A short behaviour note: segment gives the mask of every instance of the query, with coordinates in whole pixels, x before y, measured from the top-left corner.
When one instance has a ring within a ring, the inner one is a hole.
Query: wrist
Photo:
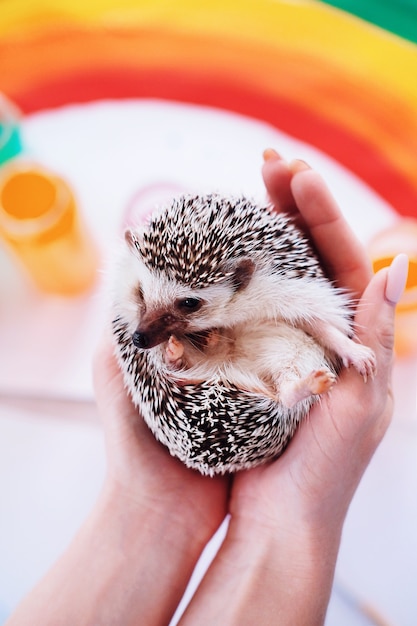
[[[95,508],[94,514],[97,524],[104,523],[113,525],[127,539],[132,542],[146,543],[152,546],[159,546],[164,545],[164,549],[171,549],[177,552],[183,550],[188,553],[200,553],[213,533],[209,524],[205,524],[192,515],[188,515],[183,504],[179,498],[164,498],[164,494],[141,492],[134,492],[121,488],[117,482],[107,481],[103,489]]]
[[[180,601],[200,553],[200,542],[191,534],[187,534],[167,516],[161,516],[159,510],[141,506],[133,499],[111,489],[106,485],[95,506],[66,550],[47,574],[24,600],[10,620],[10,626],[18,626],[35,623],[47,626],[76,624],[83,626],[122,624],[126,626],[141,623],[153,626],[169,622]]]
[[[141,623],[153,626],[169,622],[183,595],[203,546],[198,535],[186,532],[168,515],[162,515],[158,507],[144,506],[134,499],[106,484],[95,506],[67,549],[47,575],[24,601],[10,624],[42,623],[47,626],[58,623],[63,626],[75,624],[83,626],[124,624],[126,626]]]
[[[276,619],[282,626],[321,625],[324,621],[331,590],[340,541],[340,532],[333,527],[327,530],[301,521],[291,527],[238,519],[231,522],[228,536],[224,545],[230,566],[241,573],[246,571],[246,594],[237,601],[235,619],[231,620],[231,624],[271,623]]]
[[[260,568],[266,566],[297,577],[300,572],[304,575],[310,571],[316,572],[334,567],[340,543],[341,534],[339,526],[319,527],[301,520],[293,524],[267,523],[251,518],[240,519],[232,518],[229,527],[225,543],[233,556],[232,562],[239,567],[251,564]]]
[[[323,532],[316,534],[312,528],[301,524],[289,530],[270,523],[262,523],[253,518],[243,519],[231,518],[226,537],[201,586],[181,621],[182,626],[198,624],[203,615],[206,624],[222,623],[228,626],[246,626],[278,623],[282,626],[321,626],[324,622],[332,585],[340,538],[340,533],[331,532],[325,542]],[[210,602],[211,597],[216,597],[216,605]]]

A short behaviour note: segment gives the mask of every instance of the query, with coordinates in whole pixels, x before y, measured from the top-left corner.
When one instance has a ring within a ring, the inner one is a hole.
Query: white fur
[[[148,269],[137,254],[130,250],[123,259],[116,296],[118,309],[132,334],[139,325],[143,311],[169,309],[177,299],[195,297],[205,301],[200,309],[187,315],[187,334],[212,329],[214,340],[202,351],[197,349],[184,337],[176,337],[183,343],[184,353],[181,363],[174,365],[165,354],[166,344],[151,349],[153,359],[174,378],[185,383],[206,380],[224,380],[240,388],[283,401],[289,406],[297,399],[316,393],[310,377],[312,373],[324,374],[323,390],[328,390],[335,378],[328,365],[338,355],[345,366],[353,365],[365,379],[374,374],[376,365],[373,352],[349,338],[351,331],[349,316],[351,304],[346,295],[335,289],[327,280],[287,277],[256,270],[246,287],[236,290],[227,279],[202,289],[193,289],[169,279],[166,275]],[[139,284],[143,295],[143,302],[139,303],[136,291]]]
[[[222,330],[212,350],[208,349],[203,354],[186,347],[184,358],[186,362],[186,368],[171,373],[172,377],[183,382],[209,380],[233,383],[238,388],[269,397],[275,401],[282,400],[283,388],[287,389],[286,406],[292,406],[295,392],[299,393],[299,388],[293,389],[293,381],[305,380],[313,371],[324,370],[329,371],[329,380],[334,381],[334,377],[327,365],[323,348],[303,331],[283,323],[259,322],[249,325],[240,324],[229,330]],[[297,401],[307,396],[300,393]]]

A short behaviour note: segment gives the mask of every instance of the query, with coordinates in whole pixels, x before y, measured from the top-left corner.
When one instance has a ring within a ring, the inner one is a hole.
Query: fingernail
[[[268,148],[264,150],[263,155],[263,159],[266,163],[266,161],[276,160],[280,160],[283,158],[272,148]]]
[[[290,161],[289,168],[293,174],[306,170],[311,169],[311,167],[304,161],[300,159],[296,159],[291,162]]]
[[[385,297],[391,304],[396,305],[402,297],[407,281],[409,260],[407,254],[401,253],[394,258],[389,268],[385,291]]]

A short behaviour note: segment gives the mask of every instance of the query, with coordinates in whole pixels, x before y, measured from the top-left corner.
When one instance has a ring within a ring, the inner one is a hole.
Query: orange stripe
[[[283,48],[253,45],[246,42],[219,40],[208,37],[179,34],[160,30],[101,30],[67,27],[53,32],[44,32],[13,47],[7,40],[0,41],[0,57],[2,65],[2,89],[27,112],[70,102],[108,97],[160,97],[217,106],[260,118],[322,149],[348,167],[376,189],[402,214],[415,215],[417,203],[417,184],[415,173],[417,146],[417,117],[409,104],[370,81],[364,82],[328,62]]]

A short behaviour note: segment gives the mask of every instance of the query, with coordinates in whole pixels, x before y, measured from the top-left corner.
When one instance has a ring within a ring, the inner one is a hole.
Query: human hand
[[[85,547],[78,551],[85,555],[89,550],[92,534],[96,545],[99,537],[100,550],[103,554],[103,571],[108,570],[108,574],[97,577],[98,591],[83,603],[93,605],[92,615],[96,620],[98,608],[96,597],[102,595],[103,579],[112,581],[102,609],[108,613],[104,623],[145,623],[151,626],[169,622],[177,607],[203,549],[226,515],[228,481],[225,477],[210,478],[188,469],[177,459],[169,455],[165,447],[157,442],[129,397],[123,383],[123,377],[115,356],[114,340],[109,330],[103,336],[95,356],[93,368],[96,399],[102,421],[107,455],[107,473],[102,494],[93,517],[94,523],[87,528]]]
[[[12,626],[39,624],[46,626],[82,624],[86,626],[101,624],[110,626],[121,624],[128,626],[140,623],[152,626],[169,623],[183,595],[201,551],[224,518],[226,502],[226,480],[219,479],[211,480],[187,469],[156,442],[128,397],[123,385],[122,375],[115,358],[112,338],[109,331],[103,337],[94,359],[94,380],[97,404],[102,419],[107,453],[107,475],[103,489],[94,506],[66,549],[46,574],[20,604],[8,622]]]
[[[165,447],[157,442],[129,397],[123,383],[123,378],[114,353],[114,343],[110,332],[105,332],[95,355],[93,370],[96,401],[103,425],[108,464],[106,484],[107,489],[138,504],[141,508],[146,507],[163,516],[169,516],[173,524],[177,524],[195,537],[201,537],[202,545],[211,537],[226,515],[226,507],[228,480],[224,477],[208,478],[188,469],[177,459],[169,455]]]
[[[382,271],[372,279],[370,263],[363,248],[351,231],[337,205],[320,176],[300,160],[289,165],[275,154],[268,151],[263,170],[264,180],[275,210],[291,213],[299,224],[309,235],[328,273],[338,286],[348,289],[359,302],[355,316],[355,331],[357,340],[372,348],[376,355],[378,371],[375,378],[366,382],[352,369],[342,371],[335,387],[314,406],[282,457],[275,462],[235,476],[230,509],[233,516],[256,518],[261,524],[291,528],[303,520],[317,529],[339,533],[351,499],[362,475],[390,422],[393,407],[391,385],[395,303],[390,301],[394,289],[399,298],[406,280],[406,258],[399,258],[391,269]]]
[[[355,331],[357,339],[374,350],[378,369],[374,378],[365,382],[356,371],[344,369],[331,392],[323,396],[300,426],[284,454],[275,461],[235,475],[232,483],[229,509],[231,516],[228,532],[220,550],[181,621],[181,626],[191,626],[204,617],[204,624],[246,625],[279,623],[283,626],[322,626],[330,595],[342,528],[348,507],[361,477],[389,425],[392,413],[391,369],[393,357],[394,309],[406,282],[407,260],[403,255],[397,258],[389,270],[382,270],[374,278],[364,250],[351,231],[321,177],[302,162],[296,161],[289,165],[273,151],[267,151],[263,171],[264,181],[275,210],[291,213],[298,224],[309,235],[329,275],[337,285],[349,290],[358,303],[355,315]]]

